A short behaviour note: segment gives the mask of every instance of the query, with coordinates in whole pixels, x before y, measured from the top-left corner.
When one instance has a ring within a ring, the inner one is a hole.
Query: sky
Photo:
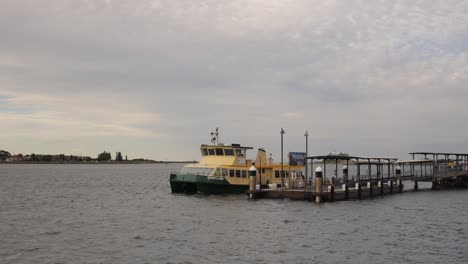
[[[284,152],[305,150],[305,130],[309,133],[309,154],[319,155],[337,151],[357,155],[407,158],[410,151],[468,152],[468,0],[417,1],[401,0],[280,0],[138,0],[49,0],[45,1],[1,0],[0,8],[0,148],[15,153],[71,154],[95,157],[102,151],[121,152],[131,158],[146,158],[160,160],[196,160],[200,158],[199,146],[210,143],[209,131],[219,127],[223,144],[238,143],[256,148],[264,147],[276,160],[280,159],[280,130],[284,127]]]

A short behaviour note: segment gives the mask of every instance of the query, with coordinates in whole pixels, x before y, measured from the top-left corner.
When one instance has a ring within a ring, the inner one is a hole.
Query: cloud
[[[327,153],[334,149],[354,153],[404,156],[408,150],[417,150],[428,142],[434,143],[434,151],[464,151],[468,146],[468,141],[463,134],[468,127],[458,120],[468,119],[466,106],[468,75],[468,3],[464,1],[330,1],[246,1],[242,0],[226,1],[213,0],[199,1],[50,1],[46,4],[22,1],[4,1],[0,14],[0,118],[10,125],[1,135],[10,151],[28,151],[28,145],[37,147],[36,152],[53,150],[72,151],[70,140],[65,143],[59,140],[85,135],[89,141],[79,141],[86,146],[101,141],[113,148],[125,148],[147,157],[198,158],[198,144],[208,142],[205,132],[219,125],[226,140],[267,147],[277,154],[279,149],[276,139],[280,127],[285,127],[289,139],[287,149],[294,150],[302,148],[304,130],[309,129],[314,153]],[[72,146],[83,151],[98,151],[94,147]],[[28,127],[34,127],[36,132],[28,134]],[[57,143],[45,144],[52,139],[57,139]]]

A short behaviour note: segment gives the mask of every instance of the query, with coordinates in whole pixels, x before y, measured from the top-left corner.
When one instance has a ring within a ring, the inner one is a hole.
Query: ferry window
[[[226,156],[234,156],[234,152],[233,149],[225,149],[224,151]]]
[[[222,174],[220,174],[224,177],[228,176],[228,170],[226,169],[222,169]]]
[[[215,150],[213,149],[208,149],[208,154],[211,155],[215,155]]]
[[[240,178],[241,176],[241,171],[239,170],[234,171],[236,172],[236,178]]]
[[[196,172],[193,174],[202,175],[204,168],[194,168],[194,172]]]
[[[265,169],[263,167],[261,170],[262,175],[263,174],[265,173]]]
[[[221,148],[216,148],[215,151],[216,151],[216,155],[219,156],[224,156],[223,149]]]
[[[210,168],[204,168],[202,172],[202,176],[203,175],[209,176],[211,173],[210,174],[211,170]]]
[[[246,178],[247,176],[247,172],[244,170],[241,171],[242,175],[242,178]]]
[[[208,154],[208,152],[206,148],[203,148],[202,150],[202,154],[203,156],[207,156]]]
[[[275,178],[280,178],[280,172],[279,171],[275,171]]]
[[[241,149],[235,149],[235,152],[236,156],[242,156]]]
[[[235,177],[235,173],[234,170],[229,170],[229,176],[231,177]]]

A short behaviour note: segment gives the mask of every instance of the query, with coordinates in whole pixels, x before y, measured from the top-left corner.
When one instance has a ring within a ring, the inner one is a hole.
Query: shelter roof
[[[306,158],[308,159],[317,160],[321,159],[326,160],[368,160],[366,161],[373,160],[387,160],[396,161],[397,159],[398,158],[388,157],[373,157],[359,156],[339,155],[320,155],[316,156],[310,156]]]

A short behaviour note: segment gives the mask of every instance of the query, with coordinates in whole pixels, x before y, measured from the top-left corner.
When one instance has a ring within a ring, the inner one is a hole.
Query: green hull
[[[229,183],[229,182],[222,178],[208,178],[207,176],[184,174],[171,174],[170,179],[171,191],[174,193],[196,193],[213,194],[236,193],[243,193],[248,190],[249,185],[233,185]]]

